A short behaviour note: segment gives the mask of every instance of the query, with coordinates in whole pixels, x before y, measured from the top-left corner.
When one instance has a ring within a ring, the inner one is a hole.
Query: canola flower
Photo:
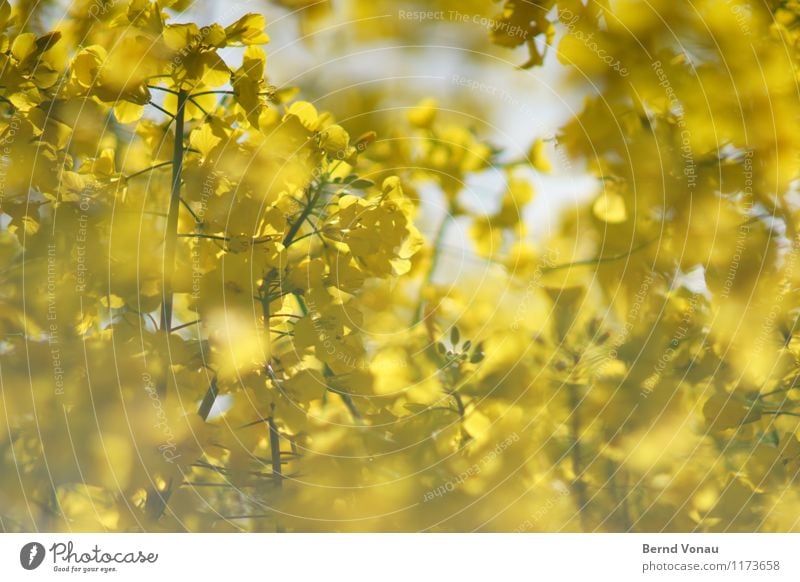
[[[72,2],[69,16],[50,32],[33,32],[28,4],[0,2],[0,97],[2,304],[0,356],[0,524],[5,531],[794,531],[798,525],[798,313],[797,154],[797,6],[795,2],[635,2],[427,2],[430,11],[473,10],[476,18],[453,18],[452,25],[479,25],[499,50],[524,48],[529,69],[556,58],[574,86],[598,86],[555,139],[597,179],[593,199],[567,212],[557,230],[541,243],[532,244],[524,213],[538,195],[530,175],[551,173],[550,141],[532,134],[527,156],[512,161],[483,135],[449,118],[442,102],[428,97],[378,131],[354,132],[291,88],[269,83],[264,15],[249,13],[231,22],[202,25],[180,21],[183,1]],[[450,224],[459,222],[493,275],[472,285],[444,283],[441,256]],[[317,27],[336,10],[365,18],[387,3],[282,1],[278,4],[302,9],[302,26]],[[465,201],[465,183],[489,172],[503,177],[496,207],[479,213]],[[431,236],[419,229],[429,186],[441,194],[447,216]],[[701,288],[681,283],[690,271],[702,274]],[[353,34],[384,34],[375,23]]]

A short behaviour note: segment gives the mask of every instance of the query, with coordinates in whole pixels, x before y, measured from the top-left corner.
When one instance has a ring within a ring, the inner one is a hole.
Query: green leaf
[[[475,348],[470,359],[470,363],[479,363],[485,358],[485,354],[483,348],[483,344],[481,341]]]
[[[364,189],[372,187],[376,184],[370,180],[361,178],[362,179],[357,179],[350,183],[350,187],[357,189]]]

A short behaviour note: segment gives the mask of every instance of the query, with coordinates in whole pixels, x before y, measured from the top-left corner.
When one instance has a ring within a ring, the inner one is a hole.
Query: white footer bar
[[[647,580],[800,581],[800,534],[279,534],[4,534],[0,536],[0,580],[100,580],[119,581],[166,580],[169,575],[195,581],[243,575],[247,579],[339,582],[455,580],[459,582],[497,580],[615,580]]]

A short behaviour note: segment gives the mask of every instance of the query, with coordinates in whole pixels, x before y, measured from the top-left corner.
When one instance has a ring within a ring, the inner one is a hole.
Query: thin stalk
[[[311,195],[308,204],[304,205],[303,210],[295,223],[293,223],[289,231],[285,237],[282,244],[287,248],[293,243],[296,236],[306,220],[310,216],[322,194],[322,187],[317,192]]]
[[[178,96],[178,103],[176,115],[172,116],[162,108],[153,103],[154,107],[171,116],[175,123],[175,143],[173,152],[171,192],[164,243],[162,302],[159,329],[169,334],[171,330],[173,306],[173,275],[177,245],[181,182],[183,161],[183,139],[185,115],[184,116],[186,96],[185,92],[180,92]],[[151,488],[147,496],[146,507],[149,515],[156,520],[163,514],[172,491],[172,480],[163,494],[155,488]],[[167,382],[163,381],[158,384],[157,392],[160,398],[166,397]]]
[[[658,239],[654,239],[645,242],[623,253],[607,256],[601,256],[590,259],[576,261],[549,266],[542,267],[542,272],[553,272],[567,268],[582,266],[591,266],[624,259],[654,243]]]
[[[178,199],[182,205],[183,204],[185,208],[190,214],[193,218],[196,224],[202,224],[202,221],[200,219],[188,203],[182,198]]]
[[[233,95],[237,94],[233,91],[227,90],[211,90],[209,91],[205,91],[191,94],[191,97],[196,97],[208,95],[214,94],[213,95],[221,94],[224,95]]]
[[[423,298],[425,289],[431,284],[440,259],[440,251],[452,213],[449,211],[442,220],[438,227],[433,240],[433,253],[429,267],[421,286],[420,291],[420,297],[414,313],[412,324],[414,326],[422,321],[422,315],[424,304]]]
[[[172,161],[165,161],[142,170],[133,173],[124,177],[127,181],[144,174],[151,172],[155,170],[172,164]]]
[[[306,219],[311,213],[321,195],[321,190],[310,197],[307,205],[305,205],[298,220],[293,224],[283,241],[283,245],[288,248],[292,243]],[[266,275],[263,282],[260,297],[254,297],[261,302],[264,321],[268,332],[273,331],[269,328],[270,314],[270,305],[269,288],[272,282],[273,277],[278,273],[274,270]],[[213,404],[217,395],[215,380],[208,388],[203,400],[199,414],[205,418],[203,415],[204,406],[208,405],[208,410]],[[270,364],[267,364],[268,371],[271,371]]]
[[[174,95],[178,95],[178,92],[168,88],[152,85],[147,85],[148,89],[156,90],[172,94]]]
[[[173,332],[178,331],[194,325],[199,324],[201,320],[198,319],[193,321],[181,324],[175,327],[171,328],[172,333]]]
[[[759,399],[775,395],[783,392],[787,392],[788,390],[792,388],[792,386],[788,387],[778,389],[765,393],[759,395],[758,397]]]
[[[363,417],[354,402],[351,395],[336,388],[331,386],[327,379],[336,376],[327,363],[325,363],[323,367],[323,374],[326,379],[326,388],[329,392],[333,392],[339,396],[350,413],[355,424],[359,425],[363,424]]]
[[[183,161],[183,140],[185,117],[185,108],[187,97],[186,91],[180,91],[178,97],[177,112],[175,118],[175,145],[173,150],[171,195],[167,221],[163,260],[164,269],[160,329],[169,333],[172,321],[173,305],[173,273],[175,266],[175,258],[177,245],[179,209],[181,202],[180,196]]]
[[[271,466],[274,486],[278,489],[282,488],[282,479],[283,479],[281,463],[280,436],[276,426],[272,414],[267,419],[269,434],[269,439],[271,455]]]
[[[145,501],[145,512],[150,519],[157,522],[163,514],[173,491],[173,479],[170,478],[165,489],[162,491],[153,486],[149,491]]]
[[[588,502],[586,483],[583,478],[582,455],[580,436],[581,425],[580,427],[579,407],[580,399],[577,385],[570,383],[567,387],[569,402],[569,408],[571,413],[570,432],[570,436],[572,441],[571,452],[572,469],[575,476],[573,484],[574,490],[576,494],[581,530],[586,532],[587,522],[585,513]]]
[[[141,214],[151,216],[156,216],[167,217],[168,215],[167,213],[151,211],[130,210],[124,209],[120,209],[115,211],[116,212],[130,214]]]
[[[201,106],[194,98],[190,97],[188,99],[190,100],[192,104],[196,106],[199,109],[208,117],[212,117],[212,115]]]
[[[334,393],[340,396],[340,397],[347,408],[356,424],[362,424],[363,420],[363,417],[349,394],[342,392],[331,387],[329,383],[326,380],[326,390]],[[293,293],[304,316],[308,315],[309,311],[302,296],[297,293]],[[335,375],[326,362],[324,365],[323,372],[325,378],[333,377]]]
[[[614,503],[614,510],[619,512],[619,519],[621,520],[622,530],[626,532],[630,531],[632,526],[630,518],[630,513],[628,500],[627,481],[624,471],[612,460],[607,458],[606,462],[607,482],[611,491]],[[624,479],[626,488],[620,487],[618,476]]]
[[[204,420],[207,420],[212,408],[218,393],[217,380],[215,376],[212,380],[208,390],[205,395],[198,411],[198,415]]]
[[[155,103],[150,102],[152,103],[149,104],[156,109],[172,119],[176,119],[176,116],[173,115],[168,111],[162,107]]]
[[[322,232],[316,230],[314,231],[306,234],[295,239],[293,242],[296,243],[311,237],[316,236],[322,236]]]
[[[762,413],[766,415],[785,416],[800,417],[800,413],[791,412],[787,411],[763,411]]]
[[[230,239],[224,236],[218,235],[213,235],[197,233],[183,233],[178,235],[178,237],[185,238],[197,238],[214,240],[227,241]]]

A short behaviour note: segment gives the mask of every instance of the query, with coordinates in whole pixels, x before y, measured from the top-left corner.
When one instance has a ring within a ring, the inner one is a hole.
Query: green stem
[[[205,395],[198,411],[198,415],[204,420],[207,420],[218,393],[217,379],[214,377]]]
[[[280,442],[280,435],[275,424],[272,413],[267,419],[271,460],[271,471],[274,487],[279,490],[282,488],[283,480],[283,475],[281,459]],[[276,519],[276,533],[283,533],[283,528]],[[273,414],[274,412],[274,403],[273,405]]]
[[[162,491],[154,487],[149,490],[145,502],[145,512],[150,519],[157,522],[163,514],[173,491],[173,479],[170,478],[165,489]]]
[[[196,324],[200,323],[200,319],[185,323],[172,328],[171,331],[173,332],[181,330]]]
[[[150,105],[167,116],[175,120],[175,116],[174,116],[168,111],[162,107],[155,103],[150,102]]]
[[[200,225],[202,222],[200,219],[191,207],[183,198],[179,198],[180,203],[184,205],[185,208],[190,214],[193,218],[196,224]]]
[[[186,94],[183,90],[178,93],[177,111],[174,117],[175,127],[175,137],[172,163],[172,176],[170,200],[168,212],[164,246],[163,263],[164,271],[163,275],[162,304],[159,329],[167,334],[171,334],[174,295],[173,294],[173,278],[175,267],[175,257],[177,248],[179,211],[181,202],[180,194],[184,151],[183,146]],[[148,504],[153,498],[153,504],[150,510],[158,518],[163,514],[172,491],[172,480],[171,480],[164,495],[154,489],[149,492],[147,499]],[[163,381],[158,386],[158,393],[161,398],[166,396],[167,382]],[[203,416],[204,405],[201,405],[201,415],[205,419],[210,411],[210,405]]]
[[[787,388],[782,388],[771,391],[766,393],[760,394],[758,396],[759,399],[775,395],[783,392],[787,392],[792,387],[785,387]]]
[[[326,380],[326,390],[338,394],[349,411],[354,421],[358,424],[362,424],[363,420],[363,417],[354,402],[351,396],[348,394],[332,388]],[[304,316],[308,315],[309,311],[302,296],[298,293],[294,293],[294,295],[301,311]],[[326,379],[335,375],[327,364],[324,364],[323,371],[324,376]]]
[[[190,100],[192,104],[196,106],[199,109],[208,117],[212,117],[210,113],[203,108],[194,98],[190,97],[188,99]]]
[[[222,94],[223,95],[235,95],[235,91],[225,90],[212,90],[206,91],[190,94],[192,98],[201,96]]]
[[[309,202],[304,207],[298,219],[293,223],[282,244],[287,248],[293,243],[296,236],[308,217],[310,216],[314,209],[322,194],[322,188],[319,188],[315,193],[310,195]]]
[[[432,243],[433,251],[431,262],[420,289],[420,297],[414,313],[412,324],[414,326],[421,322],[424,305],[424,292],[431,284],[440,259],[440,251],[453,210],[449,208],[448,212],[442,220],[436,232]]]
[[[323,374],[326,379],[326,389],[330,392],[337,394],[339,396],[350,413],[355,423],[359,425],[363,424],[363,417],[354,402],[351,395],[335,388],[331,386],[327,379],[332,378],[336,375],[326,362],[323,366]]]
[[[567,268],[582,266],[588,266],[625,259],[655,242],[657,238],[643,243],[623,253],[607,256],[603,256],[550,266],[546,266],[542,268],[542,272],[553,272]]]
[[[175,266],[175,258],[177,245],[179,209],[181,202],[180,198],[183,157],[183,139],[185,116],[186,92],[180,91],[178,97],[178,103],[175,121],[175,145],[173,150],[171,195],[167,221],[163,260],[164,268],[161,317],[160,324],[160,329],[169,333],[172,321],[173,307],[173,273]]]
[[[283,479],[281,463],[280,442],[280,436],[276,426],[272,415],[270,415],[267,420],[268,425],[270,449],[271,453],[271,466],[274,486],[278,489],[282,488],[282,479]]]
[[[178,92],[168,88],[152,85],[147,85],[148,88],[151,89],[160,91],[168,93],[175,95],[178,95]]]
[[[155,170],[172,164],[172,161],[165,161],[142,170],[133,173],[125,177],[125,181],[153,171]]]
[[[567,384],[567,391],[569,402],[569,407],[571,412],[570,433],[570,440],[572,441],[571,452],[572,469],[575,476],[573,483],[573,488],[575,492],[578,508],[581,531],[586,532],[588,523],[586,513],[588,502],[587,489],[583,474],[581,441],[580,436],[581,427],[580,422],[579,411],[580,397],[578,393],[578,386],[574,384]]]
[[[293,224],[283,241],[283,245],[288,248],[292,243],[299,230],[306,219],[311,213],[321,194],[321,189],[310,197],[307,205],[305,205],[298,220]],[[263,316],[267,333],[271,331],[269,327],[270,313],[270,301],[274,299],[269,297],[269,288],[273,279],[278,272],[274,269],[265,276],[262,284],[260,297],[256,297],[261,302]],[[217,395],[216,385],[213,382],[205,394],[201,408],[207,403],[209,403],[209,410]],[[268,370],[271,370],[270,364],[267,364]],[[200,412],[201,416],[206,417]]]
[[[230,239],[224,236],[217,235],[203,234],[197,233],[191,234],[187,233],[183,233],[178,235],[178,237],[185,238],[197,238],[214,240],[227,241]]]
[[[316,236],[322,236],[321,232],[317,230],[314,231],[306,234],[297,238],[292,243],[296,243],[311,237]]]

